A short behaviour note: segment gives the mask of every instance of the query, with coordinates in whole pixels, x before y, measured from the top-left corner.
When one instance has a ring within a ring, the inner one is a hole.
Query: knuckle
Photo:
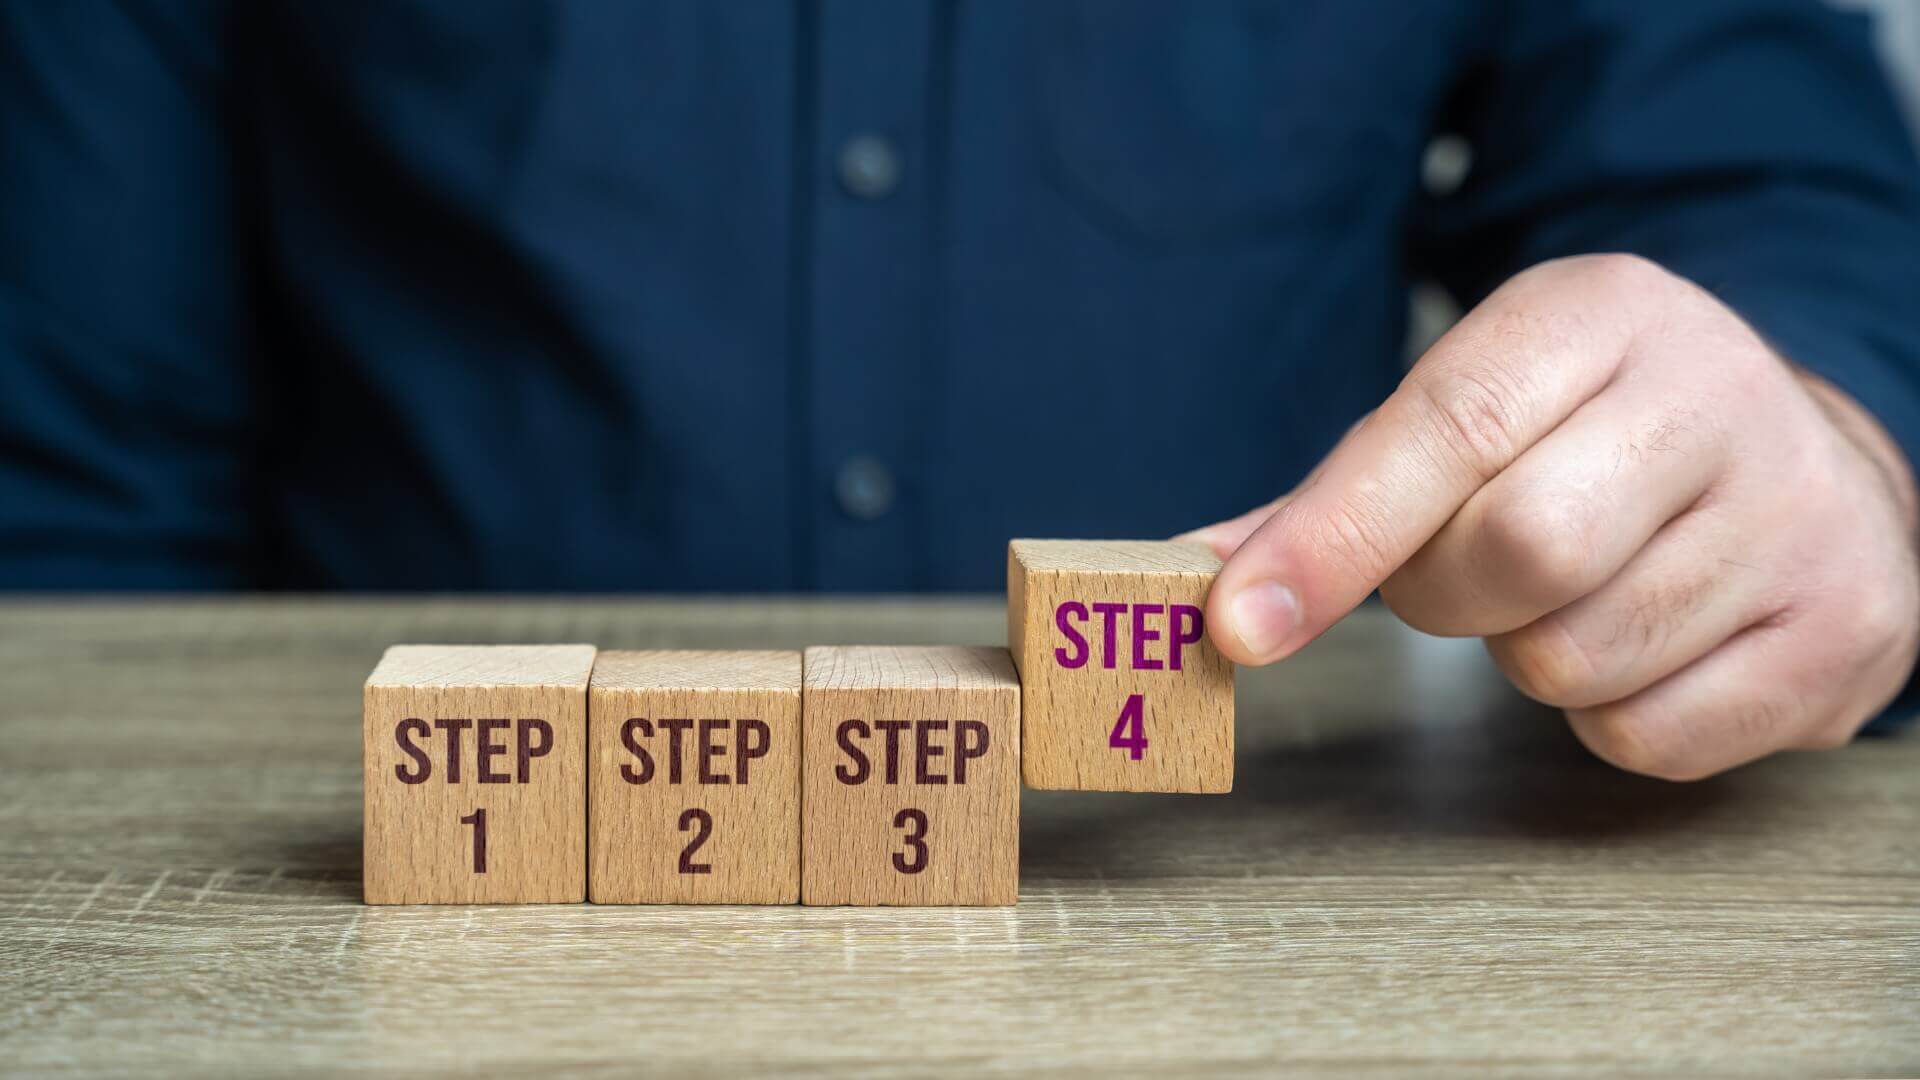
[[[1590,704],[1589,697],[1598,683],[1598,670],[1594,658],[1556,619],[1549,618],[1512,632],[1487,639],[1487,646],[1497,664],[1518,689],[1530,697],[1545,704],[1566,708]]]
[[[1427,445],[1439,457],[1461,464],[1482,483],[1491,479],[1522,450],[1522,393],[1512,380],[1483,365],[1473,366],[1463,364],[1422,375],[1412,383],[1425,406],[1424,412],[1430,426]]]
[[[1716,589],[1713,579],[1703,576],[1651,582],[1640,582],[1633,595],[1618,612],[1606,640],[1608,647],[1638,656],[1657,653],[1707,604]]]
[[[1383,603],[1391,613],[1407,626],[1421,633],[1438,637],[1457,637],[1466,635],[1451,615],[1452,605],[1429,596],[1420,589],[1407,585],[1404,576],[1397,576],[1382,584],[1380,594]]]
[[[1594,252],[1581,256],[1565,256],[1536,263],[1515,277],[1515,281],[1551,288],[1589,288],[1595,284],[1609,284],[1623,288],[1644,288],[1649,284],[1666,284],[1675,277],[1652,259],[1627,252]]]
[[[1550,605],[1584,593],[1593,582],[1596,545],[1587,511],[1564,500],[1537,498],[1508,498],[1490,505],[1480,521],[1481,563],[1488,575],[1509,583],[1509,587]]]
[[[1856,653],[1874,657],[1905,645],[1912,638],[1914,619],[1910,599],[1905,590],[1891,589],[1862,589],[1855,600],[1855,615],[1848,639]]]
[[[1726,434],[1720,422],[1696,404],[1688,402],[1673,402],[1655,410],[1645,423],[1636,426],[1615,450],[1615,459],[1618,465],[1643,465],[1664,455],[1673,455],[1678,461],[1725,444]]]
[[[1715,707],[1711,713],[1693,717],[1655,716],[1645,708],[1628,705],[1605,706],[1568,713],[1577,735],[1598,757],[1629,771],[1668,781],[1697,781],[1787,745],[1835,745],[1836,733],[1826,730],[1785,739],[1781,733],[1806,729],[1807,704],[1797,696],[1778,694]],[[1711,746],[1688,734],[1710,730]]]
[[[1676,280],[1674,275],[1656,262],[1644,256],[1629,252],[1597,252],[1565,257],[1540,264],[1539,271],[1583,285],[1607,284],[1628,288],[1645,288],[1651,286],[1664,286]]]
[[[1573,302],[1591,313],[1638,310],[1646,317],[1657,311],[1691,310],[1697,312],[1718,308],[1709,295],[1691,282],[1647,257],[1629,252],[1601,252],[1562,258],[1537,265],[1528,274],[1527,287],[1554,296],[1576,298]],[[1602,317],[1589,326],[1612,326],[1609,337],[1618,333],[1618,322]]]
[[[1776,747],[1782,743],[1782,732],[1804,726],[1807,711],[1804,702],[1797,696],[1775,694],[1729,705],[1725,714],[1729,737],[1740,745]]]
[[[1817,725],[1804,736],[1797,745],[1800,749],[1817,751],[1839,749],[1852,742],[1862,723],[1860,719],[1849,716],[1828,721]]]
[[[1701,779],[1717,771],[1687,757],[1681,743],[1671,732],[1670,725],[1656,724],[1644,711],[1622,706],[1603,706],[1569,714],[1569,720],[1581,742],[1598,757],[1626,771],[1668,781],[1683,782]]]
[[[1425,566],[1421,557],[1417,555],[1414,560],[1385,580],[1379,590],[1382,601],[1392,613],[1411,628],[1432,636],[1461,636],[1472,633],[1472,623],[1466,614],[1467,606],[1450,584],[1456,575]]]
[[[1310,540],[1352,571],[1372,581],[1383,580],[1397,568],[1398,560],[1390,514],[1384,503],[1363,486],[1325,514],[1316,515],[1310,528]]]
[[[1604,278],[1634,284],[1653,282],[1665,283],[1674,277],[1666,269],[1647,257],[1629,252],[1601,252],[1578,257],[1583,271]]]
[[[1815,596],[1799,613],[1792,627],[1811,671],[1847,670],[1861,683],[1898,685],[1910,667],[1920,636],[1920,620],[1914,613],[1920,605],[1912,588],[1867,574],[1858,580],[1850,580],[1826,595]]]

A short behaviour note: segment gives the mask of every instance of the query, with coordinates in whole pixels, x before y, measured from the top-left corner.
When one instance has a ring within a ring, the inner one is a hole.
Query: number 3
[[[903,874],[916,874],[926,869],[929,853],[925,840],[929,827],[928,817],[923,811],[911,808],[901,810],[893,818],[893,827],[909,830],[902,839],[908,851],[892,853],[892,862],[896,870]]]

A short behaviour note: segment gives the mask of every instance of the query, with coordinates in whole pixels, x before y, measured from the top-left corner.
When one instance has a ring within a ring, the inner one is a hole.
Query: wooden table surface
[[[555,1065],[602,1073],[1162,1072],[1474,1075],[1615,1073],[1913,1075],[1920,1069],[1920,735],[1777,759],[1693,786],[1634,779],[1589,759],[1555,716],[1504,691],[1473,643],[1425,640],[1368,611],[1278,670],[1241,673],[1237,784],[1229,797],[1026,793],[1020,906],[1001,910],[604,907],[370,908],[360,904],[359,686],[385,644],[402,641],[590,641],[605,646],[773,647],[840,641],[999,643],[1004,615],[995,600],[627,602],[266,600],[127,603],[64,600],[0,604],[0,1072],[272,1072],[358,1068],[513,1073]]]

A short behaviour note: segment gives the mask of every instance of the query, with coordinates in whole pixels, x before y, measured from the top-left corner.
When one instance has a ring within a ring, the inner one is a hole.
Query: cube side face
[[[1016,904],[1018,896],[1020,715],[1016,686],[955,690],[907,689],[809,689],[804,702],[802,903],[810,905],[999,906]]]
[[[579,903],[586,898],[586,687],[582,686],[368,686],[363,694],[364,884],[366,902],[373,904]]]
[[[1028,599],[1028,573],[1013,545],[1009,543],[1007,564],[1007,644],[1012,661],[1024,684],[1027,661],[1025,656],[1030,636],[1027,617]]]
[[[1038,789],[1220,793],[1231,791],[1234,762],[1234,672],[1207,638],[1204,613],[1213,574],[1039,570],[1016,565],[1010,569],[1009,618],[1020,622],[1015,657],[1022,681],[1023,771],[1026,786]]]
[[[592,902],[607,904],[793,904],[799,900],[801,817],[801,695],[799,689],[732,690],[596,688],[590,698],[589,777],[589,892]]]

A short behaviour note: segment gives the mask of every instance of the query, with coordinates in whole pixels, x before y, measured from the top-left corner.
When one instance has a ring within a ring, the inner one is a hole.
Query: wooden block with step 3
[[[1007,652],[999,648],[837,646],[808,648],[804,658],[802,903],[814,905],[1012,905],[1018,897],[1020,697],[1018,680]]]

